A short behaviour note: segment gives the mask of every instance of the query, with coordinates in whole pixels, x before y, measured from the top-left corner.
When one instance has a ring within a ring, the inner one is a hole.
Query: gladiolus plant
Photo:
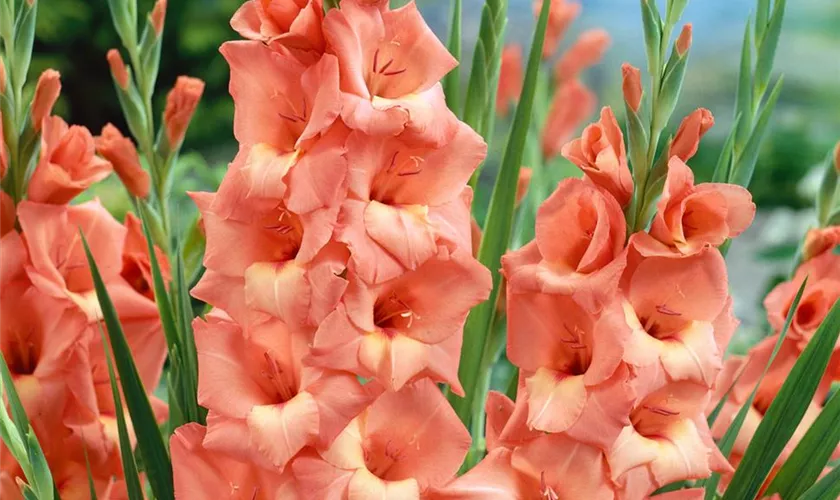
[[[688,0],[640,0],[648,74],[628,63],[612,70],[621,82],[623,107],[600,106],[584,75],[610,49],[610,33],[596,28],[564,42],[583,5],[571,0],[535,1],[536,29],[529,49],[505,42],[508,0],[486,0],[468,76],[461,73],[463,2],[453,0],[449,39],[444,44],[430,29],[413,1],[393,8],[387,0],[246,0],[229,21],[238,37],[219,48],[230,69],[234,135],[239,147],[215,192],[189,192],[199,214],[189,220],[169,207],[179,154],[204,90],[202,79],[177,77],[158,110],[153,107],[168,1],[158,0],[139,24],[137,0],[107,0],[121,46],[107,51],[107,61],[128,130],[106,123],[97,135],[52,113],[62,88],[59,72],[44,70],[30,95],[25,90],[39,0],[0,0],[0,353],[0,497],[14,499],[460,500],[826,499],[840,496],[840,398],[831,385],[840,379],[840,242],[839,147],[827,156],[817,202],[818,222],[801,244],[790,279],[773,288],[764,301],[772,332],[741,357],[726,354],[737,327],[725,258],[731,241],[750,227],[757,210],[748,189],[783,81],[770,85],[786,0],[759,0],[745,35],[733,122],[710,182],[695,178],[691,163],[716,120],[705,107],[674,118],[692,47],[693,27],[680,21]],[[98,200],[79,203],[75,198],[114,172],[135,209],[118,222]],[[489,144],[500,135],[507,136],[497,160]]]

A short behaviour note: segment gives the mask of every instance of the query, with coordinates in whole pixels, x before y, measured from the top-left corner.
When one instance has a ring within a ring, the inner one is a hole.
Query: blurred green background
[[[813,170],[840,137],[840,3],[836,0],[790,1],[777,57],[776,74],[786,74],[784,90],[760,158],[752,190],[761,211],[753,228],[734,244],[729,256],[731,279],[739,314],[746,326],[760,331],[763,315],[758,306],[769,285],[783,273],[796,244],[812,219],[810,209],[817,180]],[[228,69],[217,49],[222,42],[238,37],[227,24],[241,0],[170,0],[157,96],[157,109],[162,111],[164,96],[179,74],[202,78],[207,85],[202,103],[188,133],[175,192],[214,188],[237,149],[232,134],[233,104],[227,92]],[[62,72],[63,92],[57,111],[72,123],[87,125],[95,134],[109,121],[126,130],[113,89],[104,53],[119,44],[104,0],[41,0],[32,81],[47,66]],[[691,163],[699,179],[709,178],[731,121],[740,48],[744,24],[756,0],[692,0],[683,19],[694,24],[694,43],[683,95],[671,126],[696,107],[712,109],[718,124],[704,140],[698,155]],[[602,27],[609,31],[614,40],[603,64],[586,73],[586,82],[598,92],[602,102],[621,110],[619,63],[626,61],[644,68],[644,58],[638,0],[582,0],[584,11],[567,36],[565,47],[584,29]],[[531,1],[510,0],[508,40],[527,46],[533,29]],[[417,0],[428,22],[442,38],[447,31],[450,0]],[[481,0],[464,0],[465,54],[470,54],[478,27]],[[127,205],[112,180],[94,192],[118,213]],[[150,11],[153,0],[138,0],[141,14]],[[501,122],[498,133],[503,134],[507,123]],[[190,202],[181,199],[186,211]]]

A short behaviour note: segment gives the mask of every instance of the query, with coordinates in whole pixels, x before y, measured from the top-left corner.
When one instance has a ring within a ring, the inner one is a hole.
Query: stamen
[[[661,314],[669,316],[681,316],[681,313],[680,313],[676,311],[672,310],[665,305],[661,305],[656,305],[656,310]]]
[[[664,408],[656,407],[652,407],[647,405],[643,405],[643,408],[657,415],[669,417],[679,415],[679,412],[670,410]]]
[[[380,73],[384,76],[393,76],[401,74],[407,71],[407,69],[405,68],[400,70],[396,70]]]
[[[559,500],[559,496],[551,487],[547,486],[545,478],[545,471],[541,471],[540,478],[540,493],[543,498],[547,500]]]
[[[386,72],[387,68],[391,66],[391,65],[394,61],[395,60],[391,59],[380,69],[380,73],[384,74]]]
[[[372,72],[374,73],[378,73],[378,60],[380,49],[377,49],[375,52],[373,62],[373,67]]]

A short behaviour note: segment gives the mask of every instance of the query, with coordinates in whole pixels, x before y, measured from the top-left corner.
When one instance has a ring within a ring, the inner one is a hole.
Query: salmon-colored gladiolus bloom
[[[499,77],[498,88],[496,98],[496,111],[498,115],[503,117],[508,115],[511,105],[517,102],[522,91],[523,81],[523,64],[522,47],[517,44],[509,44],[504,47],[502,54]]]
[[[779,337],[775,335],[766,338],[752,348],[746,357],[733,357],[728,359],[716,382],[714,395],[706,407],[706,412],[711,412],[724,396],[728,396],[712,428],[712,436],[719,440],[729,427],[759,381],[768,363]],[[801,352],[794,339],[785,339],[769,369],[759,385],[754,399],[732,448],[732,464],[740,461],[764,416],[797,360]],[[813,401],[809,404],[803,418],[778,458],[772,474],[785,462],[820,413],[821,403],[825,398],[831,383],[829,378],[825,377],[821,382]],[[836,365],[836,355],[829,365]],[[835,459],[840,449],[834,451]],[[724,484],[731,478],[724,477]]]
[[[640,387],[648,383],[653,385],[641,390],[644,394],[669,381],[688,381],[711,388],[722,365],[722,356],[738,324],[732,315],[732,301],[728,295],[727,278],[724,260],[716,249],[709,248],[695,255],[677,259],[669,256],[645,257],[622,280],[627,299],[605,314],[606,328],[619,329],[628,328],[632,331],[624,349],[624,360],[639,370],[650,369],[657,375],[650,377],[638,377],[635,384]]]
[[[46,69],[40,76],[37,83],[31,106],[31,123],[33,128],[36,132],[40,131],[43,125],[43,121],[50,116],[52,109],[59,97],[61,89],[60,73],[52,69]]]
[[[368,283],[380,283],[394,278],[407,271],[413,270],[435,255],[440,243],[466,249],[470,248],[469,211],[471,192],[465,185],[486,154],[486,144],[468,125],[459,122],[456,134],[445,147],[433,149],[386,137],[370,137],[358,131],[352,133],[346,141],[349,161],[348,196],[342,206],[336,239],[349,247],[354,271]]]
[[[243,38],[264,42],[270,45],[279,45],[288,49],[301,49],[307,51],[323,52],[325,44],[321,26],[324,15],[322,0],[249,0],[240,7],[232,18],[230,24]]]
[[[622,66],[622,91],[625,102],[630,109],[635,112],[639,111],[644,91],[641,82],[641,78],[639,69],[625,62]]]
[[[591,117],[596,108],[597,98],[594,93],[578,80],[574,79],[564,83],[558,88],[553,97],[542,134],[542,146],[543,154],[548,161],[560,154],[563,147],[573,136],[584,121]]]
[[[130,77],[124,61],[118,49],[110,49],[107,53],[106,57],[109,64],[112,77],[120,88],[125,91],[128,90],[130,82]]]
[[[14,201],[9,195],[2,191],[0,191],[0,237],[4,236],[15,229],[16,211]]]
[[[585,128],[580,138],[574,140],[564,146],[561,152],[563,156],[579,167],[590,181],[602,187],[612,194],[622,207],[628,205],[633,193],[633,180],[628,166],[624,139],[620,128],[610,107],[604,107],[601,111],[600,120],[596,123],[590,125]]]
[[[231,67],[230,89],[235,103],[234,133],[240,144],[240,161],[247,162],[246,176],[249,180],[251,193],[262,197],[280,199],[287,193],[285,202],[291,211],[300,215],[316,209],[336,205],[342,197],[342,188],[346,174],[346,161],[343,155],[346,130],[337,120],[341,107],[337,58],[327,53],[314,65],[306,67],[293,57],[272,51],[260,42],[226,42],[221,50]]]
[[[79,230],[86,236],[95,260],[106,285],[121,283],[129,288],[119,275],[123,266],[122,251],[126,229],[114,219],[98,201],[94,201],[72,206],[50,205],[23,201],[18,206],[18,216],[25,238],[30,260],[26,267],[27,274],[35,287],[44,294],[76,306],[86,314],[89,321],[97,321],[101,316]],[[114,288],[109,288],[110,293],[114,294]]]
[[[163,31],[167,7],[167,0],[157,0],[150,15],[150,20],[156,35],[160,37]]]
[[[341,117],[349,127],[371,135],[399,135],[404,133],[411,139],[439,146],[449,141],[456,130],[457,120],[446,105],[440,80],[459,64],[426,24],[413,1],[396,10],[384,10],[375,5],[366,5],[357,0],[342,0],[340,9],[332,9],[325,17],[323,27],[329,50],[337,56],[339,61],[342,98]]]
[[[271,500],[284,499],[295,500],[299,498],[296,486],[290,472],[280,473],[263,468],[253,463],[238,460],[228,455],[208,448],[204,444],[208,430],[199,424],[191,423],[176,429],[170,440],[170,449],[172,457],[175,495],[179,498],[214,498],[224,494],[230,499],[253,500]]]
[[[34,202],[55,204],[59,205],[66,204],[93,184],[106,178],[113,169],[109,162],[96,156],[93,137],[87,128],[79,126],[69,126],[59,117],[54,116],[45,119],[41,139],[41,149],[40,158],[30,181],[28,189],[28,199]]]
[[[680,125],[669,147],[668,158],[675,156],[686,162],[696,154],[700,140],[714,124],[714,118],[710,111],[704,108],[699,108],[686,117]]]
[[[441,486],[454,477],[470,445],[469,434],[435,384],[428,380],[422,380],[397,392],[387,392],[348,425],[331,446],[320,453],[320,458],[302,457],[293,463],[293,471],[305,498],[341,498],[349,500],[364,500],[372,498],[387,500],[419,500],[429,488]]]
[[[581,4],[564,0],[557,0],[552,2],[549,8],[549,14],[543,50],[543,59],[547,59],[551,57],[557,49],[572,22],[577,18],[581,10]],[[533,5],[534,15],[538,17],[542,9],[542,0],[536,0]]]
[[[199,366],[198,401],[208,409],[208,429],[204,444],[207,448],[217,450],[264,466],[282,469],[304,447],[314,445],[326,446],[378,394],[375,384],[361,385],[353,375],[305,368],[300,364],[308,349],[308,337],[292,332],[280,320],[271,320],[250,328],[247,337],[239,325],[222,315],[209,315],[207,321],[194,320]]]
[[[171,149],[177,149],[181,144],[189,124],[197,107],[204,90],[205,83],[200,79],[184,76],[179,76],[174,87],[167,96],[163,119],[167,137]]]
[[[596,311],[616,289],[625,264],[624,248],[626,225],[621,209],[613,198],[596,186],[578,179],[566,179],[560,183],[555,191],[539,208],[536,219],[536,239],[520,249],[506,254],[502,260],[504,274],[508,282],[508,294],[537,292],[569,295],[589,311]]]
[[[609,35],[604,29],[593,29],[582,33],[572,46],[564,52],[554,69],[555,81],[562,82],[577,78],[582,71],[599,63],[612,41]]]
[[[490,273],[462,248],[451,253],[444,247],[440,247],[436,255],[415,270],[378,285],[367,285],[354,273],[350,272],[348,289],[338,309],[325,319],[315,335],[310,362],[314,365],[353,372],[363,377],[375,379],[390,390],[397,390],[420,377],[450,384],[456,393],[463,393],[457,376],[462,328],[470,309],[487,298],[491,288]]]
[[[151,300],[154,300],[153,282],[150,257],[148,251],[147,241],[142,228],[142,223],[136,216],[129,212],[125,216],[126,237],[123,252],[123,263],[121,275],[125,280],[135,291]],[[164,282],[168,283],[171,279],[170,266],[165,254],[155,245],[155,254]]]
[[[802,254],[803,261],[807,261],[824,253],[833,250],[840,242],[840,226],[831,226],[826,228],[810,229],[806,234]]]
[[[241,165],[234,161],[216,194],[198,193],[192,195],[200,210],[208,242],[204,260],[207,271],[193,292],[194,296],[226,311],[241,324],[247,325],[256,311],[283,319],[290,326],[310,325],[316,326],[335,308],[347,283],[340,276],[347,264],[347,250],[342,245],[329,241],[336,223],[339,205],[300,216],[291,211],[281,200],[249,196],[250,188]]]
[[[793,316],[787,338],[797,343],[801,350],[809,342],[835,302],[840,296],[840,255],[826,251],[802,264],[797,270],[793,278],[776,286],[767,296],[764,301],[769,323],[777,333],[782,329],[799,288],[807,277],[808,281],[798,307]]]
[[[708,389],[704,386],[685,382],[671,384],[641,400],[630,414],[630,421],[608,453],[608,460],[612,476],[623,488],[625,498],[643,498],[662,486],[676,481],[706,478],[714,472],[730,473],[734,470],[720,452],[713,440],[703,411],[709,399]]]
[[[554,433],[564,432],[573,439],[608,448],[621,432],[624,420],[632,407],[635,397],[628,380],[630,373],[622,361],[624,345],[630,338],[629,331],[615,328],[608,321],[605,328],[596,326],[596,319],[568,296],[538,293],[517,293],[509,287],[507,296],[508,334],[507,354],[510,361],[522,370],[528,402],[528,426],[537,430]]]
[[[130,194],[137,197],[143,198],[148,195],[150,188],[150,175],[142,168],[136,148],[131,140],[123,136],[117,128],[109,123],[104,126],[100,135],[94,139],[97,153],[109,161]]]
[[[750,193],[743,187],[721,183],[707,183],[695,185],[693,172],[679,157],[672,157],[669,162],[668,172],[663,193],[657,204],[657,211],[650,229],[650,235],[670,249],[688,256],[710,246],[719,246],[728,239],[738,236],[752,223],[756,208]],[[643,251],[651,253],[657,253],[655,242]]]
[[[572,439],[565,434],[546,434],[527,430],[522,419],[516,416],[513,402],[503,395],[491,392],[488,396],[488,420],[487,424],[488,454],[475,468],[441,488],[437,488],[427,495],[426,500],[485,500],[582,498],[600,500],[615,500],[618,496],[617,485],[611,481],[604,451]],[[509,438],[514,435],[515,445],[508,441],[509,446],[490,445],[497,442],[499,430]]]

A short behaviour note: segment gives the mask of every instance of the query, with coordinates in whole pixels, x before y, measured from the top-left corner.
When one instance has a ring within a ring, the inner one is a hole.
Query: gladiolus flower
[[[44,127],[41,139],[41,149],[40,158],[30,181],[28,189],[29,200],[40,203],[66,204],[93,184],[106,178],[112,170],[111,164],[95,155],[94,139],[87,128],[79,126],[69,126],[59,117],[50,117],[44,121]]]
[[[641,82],[639,69],[627,63],[622,64],[622,89],[625,102],[632,111],[638,112],[640,107],[643,94],[643,88]]]
[[[787,338],[796,342],[802,349],[809,342],[833,305],[840,296],[840,257],[827,250],[807,261],[798,268],[792,280],[777,285],[767,296],[764,301],[769,323],[777,332],[782,329],[799,288],[807,276],[808,281],[798,307],[793,316]]]
[[[597,100],[596,95],[578,80],[571,80],[562,84],[553,97],[542,135],[542,146],[543,154],[548,161],[561,153],[562,148],[574,135],[579,126],[594,113]]]
[[[585,128],[581,137],[565,145],[562,149],[562,155],[583,170],[587,179],[605,189],[613,195],[622,207],[628,204],[632,196],[633,190],[633,180],[627,162],[626,152],[622,132],[610,107],[605,107],[601,110],[600,121]]]
[[[840,226],[825,227],[827,228],[811,229],[806,233],[803,249],[803,260],[807,261],[824,253],[833,250],[840,242]]]
[[[317,444],[325,446],[377,395],[375,383],[362,387],[353,375],[327,373],[301,367],[301,360],[307,351],[308,338],[292,332],[278,319],[249,327],[247,337],[238,324],[220,317],[208,317],[208,321],[194,320],[199,366],[198,402],[208,409],[208,431],[204,443],[206,447],[266,466],[282,469],[304,447]]]
[[[522,50],[521,46],[515,44],[511,44],[504,47],[502,53],[497,94],[496,99],[496,111],[498,115],[503,117],[507,115],[512,104],[517,102],[522,91],[523,81],[523,69]]]
[[[450,384],[456,393],[462,393],[457,373],[461,340],[460,333],[470,309],[488,297],[492,286],[489,272],[461,248],[451,253],[444,247],[440,247],[436,255],[418,268],[390,281],[375,285],[367,285],[353,272],[348,273],[349,284],[341,306],[325,319],[316,333],[310,361],[314,365],[353,372],[363,377],[373,378],[389,389],[395,391],[422,376]]]
[[[470,247],[469,222],[469,205],[463,198],[466,183],[486,154],[486,143],[471,129],[461,122],[454,137],[445,147],[434,149],[422,147],[392,138],[367,136],[356,130],[347,140],[349,164],[349,195],[342,206],[336,238],[349,246],[354,271],[366,282],[375,284],[392,279],[404,272],[416,269],[437,252],[439,243],[466,249]]]
[[[682,122],[673,140],[669,146],[668,158],[675,156],[686,162],[696,154],[700,140],[714,124],[714,118],[710,111],[703,108],[699,108],[686,117]]]
[[[123,136],[117,128],[109,123],[103,127],[101,135],[95,138],[96,152],[109,161],[130,194],[143,199],[148,195],[150,188],[150,175],[142,168],[137,150],[131,140]]]
[[[116,49],[110,49],[107,53],[107,58],[112,76],[122,90],[128,90],[130,82],[130,77],[126,66],[119,51]]]
[[[208,429],[194,423],[178,428],[170,439],[170,447],[174,469],[174,481],[175,495],[179,498],[213,498],[224,492],[231,492],[231,495],[241,495],[249,500],[274,500],[282,498],[298,499],[298,491],[290,472],[280,473],[262,468],[252,463],[241,461],[222,453],[209,449],[204,444]]]
[[[568,2],[565,0],[557,0],[552,2],[549,8],[549,14],[543,50],[543,59],[548,59],[557,49],[572,22],[577,18],[581,10],[581,4],[574,2]],[[542,0],[535,0],[533,7],[535,16],[538,16],[542,9]]]
[[[554,71],[555,77],[558,82],[562,82],[576,78],[584,70],[600,62],[611,41],[609,34],[605,30],[599,29],[594,29],[582,33],[576,42],[563,54],[561,58],[555,66]]]
[[[670,381],[688,381],[711,388],[722,364],[722,354],[737,326],[731,310],[731,300],[728,296],[726,268],[722,257],[717,250],[709,248],[698,254],[677,259],[670,257],[650,257],[642,259],[624,279],[627,300],[604,317],[607,329],[628,328],[633,331],[625,346],[624,361],[640,369],[663,370]],[[658,380],[650,383],[661,385],[664,381]]]
[[[153,282],[150,259],[147,242],[143,231],[141,221],[129,211],[125,217],[126,237],[123,252],[123,263],[121,275],[133,289],[150,300],[154,300]],[[155,245],[155,254],[164,282],[168,283],[171,279],[170,266],[165,254]]]
[[[382,10],[376,6],[367,6],[355,0],[342,0],[340,9],[333,9],[324,17],[324,33],[328,44],[339,60],[342,100],[341,117],[348,126],[370,135],[399,135],[404,133],[411,139],[439,146],[449,141],[456,129],[457,121],[446,106],[442,88],[439,82],[443,76],[456,67],[458,63],[428,27],[413,2],[397,10]]]
[[[71,206],[49,205],[23,201],[18,206],[19,221],[24,234],[30,259],[26,271],[34,286],[47,296],[74,304],[87,315],[88,321],[94,321],[102,317],[79,233],[80,229],[85,235],[105,283],[110,284],[120,280],[122,265],[122,249],[126,231],[97,201]]]
[[[736,237],[749,227],[754,217],[756,209],[750,193],[745,188],[729,184],[715,183],[706,183],[695,186],[693,172],[679,157],[672,157],[669,162],[669,168],[662,196],[657,204],[657,211],[650,230],[651,236],[668,247],[684,255],[690,255],[710,246],[718,246],[724,243],[726,239]],[[645,252],[657,253],[655,246],[646,244]]]
[[[188,126],[197,107],[204,89],[204,84],[202,80],[181,75],[176,81],[175,86],[168,95],[163,119],[170,148],[177,149],[182,142]]]
[[[245,38],[267,43],[271,45],[275,43],[286,48],[320,52],[324,51],[324,40],[321,26],[324,15],[322,0],[249,0],[238,9],[231,20],[231,27]]]
[[[578,179],[566,179],[559,184],[557,189],[538,210],[536,225],[536,239],[518,250],[505,255],[502,260],[509,294],[537,292],[570,295],[587,310],[594,311],[615,291],[625,264],[624,244],[626,229],[623,213],[615,200],[596,186]]]
[[[292,464],[301,491],[307,491],[311,498],[324,498],[331,496],[353,500],[376,498],[391,500],[419,500],[429,488],[441,486],[454,477],[470,445],[470,436],[435,384],[426,379],[395,392],[387,392],[349,424],[330,447],[320,453],[321,458],[302,457]]]
[[[635,397],[628,382],[629,372],[622,362],[624,344],[631,338],[628,331],[615,328],[607,321],[605,327],[596,327],[596,320],[568,296],[536,293],[516,293],[508,290],[508,359],[522,370],[528,401],[528,426],[537,430],[555,433],[564,432],[573,439],[608,448],[618,436]]]
[[[253,192],[267,198],[281,198],[289,186],[288,208],[299,215],[320,208],[332,206],[339,202],[346,171],[343,146],[346,136],[342,124],[335,123],[342,108],[338,84],[338,63],[334,56],[326,54],[314,65],[306,67],[293,57],[274,52],[258,42],[230,42],[223,45],[221,50],[231,67],[231,91],[236,107],[234,132],[241,146],[240,156],[249,154],[248,178]],[[250,149],[261,144],[261,149],[255,152]]]
[[[41,74],[37,83],[31,107],[31,121],[33,129],[37,132],[41,130],[43,122],[51,113],[52,109],[60,94],[61,88],[60,75],[56,70],[48,69]]]
[[[675,481],[706,478],[713,472],[731,473],[733,469],[722,455],[714,442],[702,411],[708,400],[708,388],[690,383],[679,383],[670,385],[645,397],[630,414],[630,424],[626,426],[608,454],[608,460],[613,480],[622,485],[626,498],[644,498],[658,488]]]

